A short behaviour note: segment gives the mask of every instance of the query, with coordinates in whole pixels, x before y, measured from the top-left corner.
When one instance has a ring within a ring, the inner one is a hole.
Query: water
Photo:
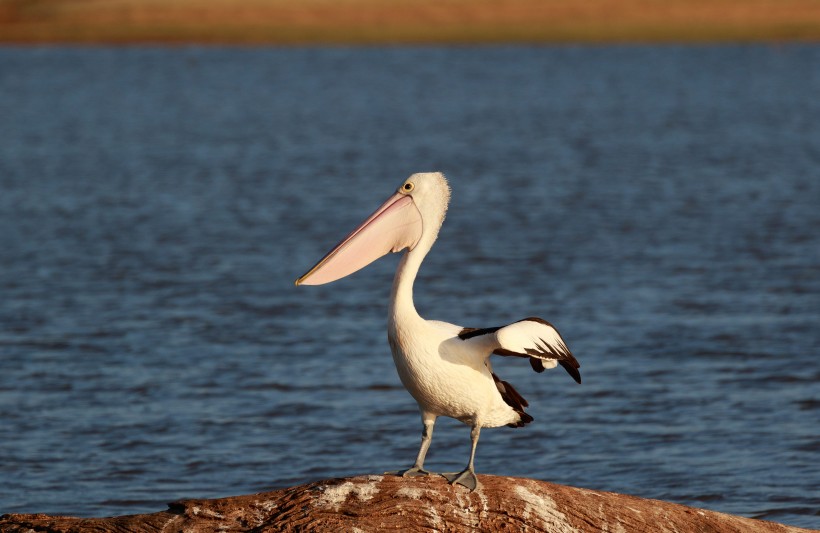
[[[502,428],[483,431],[476,461],[478,472],[529,477],[656,498],[803,526],[820,527],[820,104],[820,46],[734,47],[267,49],[168,48],[122,49],[4,48],[0,59],[0,512],[40,512],[94,516],[159,511],[174,499],[251,493],[323,478],[406,468],[415,457],[421,426],[415,403],[399,384],[385,339],[386,309],[395,256],[349,278],[323,287],[294,287],[292,282],[414,171],[443,170],[455,192],[448,219],[416,285],[416,303],[422,315],[474,327],[499,325],[534,314],[556,323],[582,365],[583,386],[560,371],[536,375],[521,361],[499,360],[495,368],[530,401],[534,423],[523,429]],[[460,469],[467,460],[469,429],[455,421],[440,419],[427,463],[434,471]]]

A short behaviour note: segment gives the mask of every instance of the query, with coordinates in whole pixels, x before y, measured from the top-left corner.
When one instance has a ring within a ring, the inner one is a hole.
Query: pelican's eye
[[[414,184],[411,182],[407,182],[401,187],[400,191],[404,193],[408,193],[412,191],[414,188]]]

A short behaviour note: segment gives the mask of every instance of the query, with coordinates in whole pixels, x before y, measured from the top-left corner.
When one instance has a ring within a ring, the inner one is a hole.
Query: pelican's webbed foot
[[[434,474],[420,467],[414,466],[406,470],[386,472],[385,475],[394,475],[402,477],[419,477]]]
[[[441,473],[451,484],[458,484],[465,487],[471,491],[475,490],[481,486],[475,473],[472,468],[468,468],[458,473]]]

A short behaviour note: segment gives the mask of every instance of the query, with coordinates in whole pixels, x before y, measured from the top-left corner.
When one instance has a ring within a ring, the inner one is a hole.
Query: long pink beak
[[[328,283],[350,275],[390,252],[397,252],[406,248],[412,249],[421,237],[422,227],[421,216],[411,197],[397,192],[338,244],[305,274],[295,281],[296,285],[318,285]]]

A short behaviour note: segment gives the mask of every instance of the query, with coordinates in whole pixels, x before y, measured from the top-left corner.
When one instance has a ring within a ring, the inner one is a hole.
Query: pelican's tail
[[[513,423],[507,424],[510,427],[521,427],[533,421],[533,417],[525,412],[524,408],[528,406],[528,402],[520,395],[510,383],[502,380],[493,372],[492,376],[497,388],[503,399],[519,416],[519,420]]]

